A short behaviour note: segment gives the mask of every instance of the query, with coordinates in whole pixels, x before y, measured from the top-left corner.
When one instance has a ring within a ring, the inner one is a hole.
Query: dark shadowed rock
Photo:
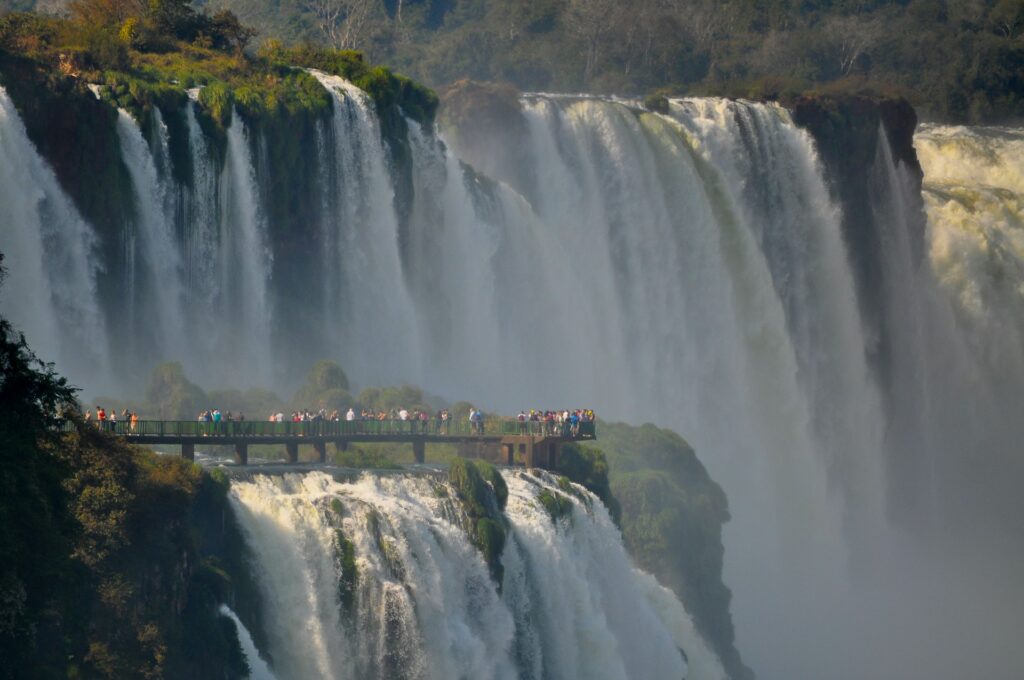
[[[869,357],[875,369],[884,377],[889,360],[889,348],[885,289],[887,285],[882,248],[892,235],[886,230],[906,230],[915,264],[924,257],[925,217],[921,189],[923,174],[912,142],[918,119],[916,113],[907,100],[879,98],[857,95],[804,95],[781,102],[791,111],[794,122],[812,134],[823,164],[832,196],[842,208],[842,231],[854,272],[861,312],[869,337],[877,338],[877,345],[869,350]],[[886,136],[895,164],[908,170],[911,183],[906,192],[910,205],[902,223],[897,223],[880,208],[886,202],[886,168],[881,167],[879,135],[883,130]]]
[[[438,120],[440,128],[461,157],[486,176],[509,183],[518,191],[528,197],[534,196],[533,175],[521,170],[529,166],[528,149],[526,144],[527,124],[519,91],[511,85],[464,80],[452,84],[442,95]],[[515,153],[498,152],[504,149],[516,149]]]

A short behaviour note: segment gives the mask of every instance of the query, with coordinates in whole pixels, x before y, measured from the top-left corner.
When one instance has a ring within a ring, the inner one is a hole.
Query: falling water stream
[[[359,386],[409,382],[502,412],[552,404],[589,405],[613,420],[656,423],[683,432],[730,498],[725,562],[740,650],[763,678],[859,676],[857,638],[869,639],[883,664],[905,645],[865,634],[899,597],[876,585],[901,546],[932,535],[985,564],[1006,564],[1024,542],[1001,519],[1015,514],[1024,373],[1019,131],[927,127],[916,138],[926,172],[927,258],[915,260],[907,231],[916,205],[912,178],[880,134],[870,178],[873,216],[884,232],[880,259],[890,362],[881,370],[867,359],[880,340],[863,323],[837,206],[811,138],[777,105],[715,99],[675,99],[663,115],[624,99],[524,95],[519,133],[463,146],[408,119],[400,138],[384,138],[371,99],[342,78],[312,72],[333,98],[332,112],[315,123],[316,148],[297,149],[316,168],[310,226],[272,221],[275,177],[260,130],[235,112],[219,143],[201,129],[194,100],[181,113],[188,138],[176,141],[158,114],[143,126],[122,110],[116,134],[133,189],[133,222],[121,226],[124,253],[95,251],[95,226],[84,223],[29,140],[8,97],[0,90],[0,198],[6,211],[0,246],[9,274],[0,304],[40,354],[92,391],[108,388],[107,356],[141,357],[139,367],[174,358],[209,388],[234,382],[285,389],[314,359],[303,348],[326,348]],[[635,636],[613,622],[548,624],[549,634],[522,635],[522,616],[573,616],[572,603],[543,611],[511,585],[499,595],[470,548],[417,483],[381,479],[346,485],[310,476],[256,480],[236,487],[236,498],[258,550],[267,549],[267,599],[299,639],[274,632],[275,673],[348,677],[351,657],[364,669],[402,667],[410,677],[502,677],[512,667],[524,677],[588,668],[614,676],[638,676],[634,645],[651,645],[649,662],[674,674],[665,606],[639,607]],[[587,617],[605,610],[608,585],[581,564],[582,535],[555,533],[531,514],[524,480],[514,476],[508,565],[552,559],[582,572],[557,586],[530,576],[523,588],[565,595],[576,585]],[[354,635],[320,592],[336,586],[333,560],[326,547],[334,529],[315,499],[335,494],[359,500],[342,524],[362,541],[360,557],[380,577],[362,599],[391,647]],[[405,576],[393,575],[364,527],[370,507],[387,514]],[[119,256],[130,293],[127,312],[97,297],[95,277]],[[1003,637],[963,638],[970,616],[935,645],[960,638],[985,659],[1004,651]],[[313,301],[318,325],[281,324],[282,313]],[[909,557],[895,579],[912,580],[945,558],[922,559]],[[188,145],[189,180],[169,170],[177,143]],[[107,329],[127,318],[131,329],[124,347],[107,347]],[[640,576],[627,576],[639,603],[659,593]],[[319,273],[293,288],[302,273],[276,266],[294,260]],[[957,540],[979,533],[985,538],[968,549]],[[553,651],[544,644],[561,634],[572,636]],[[294,259],[297,246],[308,246],[315,258]],[[477,589],[454,593],[454,576]],[[445,625],[422,625],[429,611]],[[547,554],[532,539],[558,547]]]

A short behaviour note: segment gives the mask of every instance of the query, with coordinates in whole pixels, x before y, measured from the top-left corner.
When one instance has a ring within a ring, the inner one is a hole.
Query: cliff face
[[[512,182],[516,190],[528,198],[534,198],[536,192],[529,174],[520,171],[530,166],[527,121],[523,113],[520,93],[510,85],[460,80],[443,92],[438,122],[446,137],[458,149],[459,155],[485,176]],[[517,181],[527,174],[526,181]]]
[[[618,513],[624,542],[635,562],[676,593],[693,617],[695,625],[717,654],[730,678],[734,680],[748,680],[755,675],[745,664],[736,645],[731,609],[732,593],[722,579],[725,551],[722,540],[722,527],[731,518],[725,491],[710,476],[691,446],[677,433],[648,424],[637,427],[603,421],[599,426],[600,438],[592,444],[601,452],[599,468],[607,475],[600,480],[609,485],[606,503]],[[562,461],[572,463],[575,453],[567,446]]]
[[[872,357],[875,367],[884,373],[890,359],[887,345],[885,287],[889,284],[883,267],[885,243],[897,237],[896,231],[905,229],[913,261],[919,264],[924,255],[925,217],[921,188],[923,173],[912,143],[918,115],[906,100],[878,99],[851,95],[847,96],[805,96],[782,102],[791,112],[794,122],[808,131],[814,139],[824,166],[833,198],[841,206],[843,234],[856,280],[862,316],[866,325],[879,340]],[[905,184],[897,187],[887,185],[888,161],[882,141],[887,142],[892,162],[906,171],[899,174]],[[886,193],[898,191],[906,209],[899,224],[882,206],[895,198]]]

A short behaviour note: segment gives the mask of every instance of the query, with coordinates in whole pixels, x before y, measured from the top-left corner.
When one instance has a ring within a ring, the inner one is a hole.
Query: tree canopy
[[[265,34],[279,36],[286,42],[314,41],[365,51],[372,59],[388,63],[434,88],[465,78],[510,83],[524,90],[592,91],[637,94],[664,88],[667,92],[766,96],[822,88],[906,96],[926,115],[950,120],[979,122],[1020,118],[1024,88],[1019,65],[1024,57],[1024,0],[636,0],[628,3],[605,0],[276,0],[271,13],[269,0],[212,0],[211,5],[230,9]]]

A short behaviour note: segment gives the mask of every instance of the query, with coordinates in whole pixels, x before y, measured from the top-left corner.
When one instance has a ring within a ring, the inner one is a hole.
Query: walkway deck
[[[326,447],[329,442],[344,451],[351,442],[412,443],[415,462],[424,463],[426,443],[444,443],[460,445],[465,449],[476,451],[500,464],[557,469],[560,446],[565,442],[596,439],[596,423],[582,421],[574,433],[567,426],[550,428],[543,422],[521,422],[514,418],[488,418],[480,432],[467,421],[441,421],[434,419],[425,421],[377,420],[284,422],[256,421],[225,421],[219,422],[143,420],[132,424],[122,421],[101,423],[103,429],[132,443],[151,445],[180,445],[184,458],[194,460],[195,445],[234,446],[236,463],[248,464],[248,446],[253,445],[285,445],[288,462],[298,462],[298,445],[313,445],[320,462],[326,462]],[[66,430],[74,429],[74,423],[66,423]]]

